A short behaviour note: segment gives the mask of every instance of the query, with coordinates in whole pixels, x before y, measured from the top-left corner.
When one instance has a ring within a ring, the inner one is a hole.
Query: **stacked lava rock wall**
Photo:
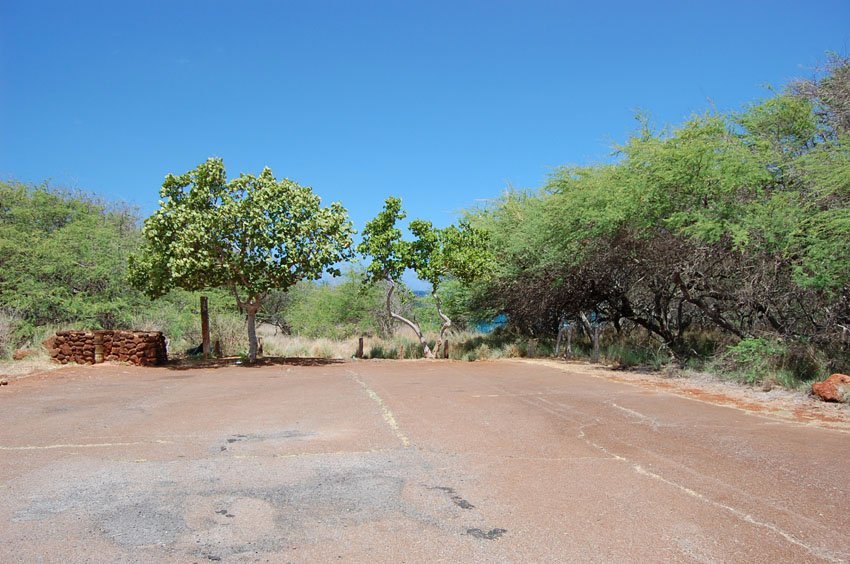
[[[81,364],[92,364],[107,361],[120,361],[140,365],[152,365],[161,364],[167,361],[167,356],[165,339],[161,332],[142,332],[102,330],[98,331],[60,331],[43,343],[54,360],[63,364],[74,362]]]

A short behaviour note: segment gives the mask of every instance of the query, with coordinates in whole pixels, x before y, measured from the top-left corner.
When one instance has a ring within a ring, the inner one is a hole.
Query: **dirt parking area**
[[[796,417],[793,409],[757,409],[697,393],[687,384],[666,387],[604,371],[535,362],[364,361],[197,368],[140,368],[111,365],[70,368],[14,381],[0,391],[0,562],[315,561],[387,562],[480,561],[494,562],[637,561],[850,562],[850,425],[840,407],[834,421]]]

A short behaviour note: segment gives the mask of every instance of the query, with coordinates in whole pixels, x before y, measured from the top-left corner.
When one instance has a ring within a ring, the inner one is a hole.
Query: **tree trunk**
[[[592,353],[591,362],[595,364],[595,363],[599,363],[600,357],[600,326],[598,320],[593,324],[592,343]]]
[[[434,352],[437,357],[439,357],[439,353],[445,342],[445,334],[452,324],[451,319],[442,312],[439,298],[435,292],[432,292],[438,314],[444,323],[441,326],[438,340]],[[448,358],[447,354],[443,354],[444,358]]]
[[[396,285],[392,279],[388,278],[389,286],[386,303],[388,313],[392,318],[402,322],[409,326],[415,333],[423,349],[423,356],[430,359],[435,357],[428,346],[419,326],[414,322],[392,311],[391,300]]]
[[[259,308],[257,304],[246,304],[247,324],[249,346],[248,353],[248,360],[252,363],[256,361],[258,349],[258,342],[256,332],[256,315]]]
[[[560,348],[565,330],[565,319],[563,315],[559,320],[557,337],[554,352],[555,357],[559,357]]]

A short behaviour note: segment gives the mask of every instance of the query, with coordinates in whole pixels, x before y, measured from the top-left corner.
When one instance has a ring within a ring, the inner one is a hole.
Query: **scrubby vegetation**
[[[615,333],[618,342],[652,339],[668,359],[683,366],[713,360],[713,366],[752,380],[771,373],[788,382],[821,377],[827,371],[846,370],[850,361],[850,135],[850,113],[850,61],[834,57],[824,77],[794,84],[786,91],[735,113],[698,115],[675,129],[657,131],[644,119],[637,133],[617,149],[617,160],[605,165],[560,168],[539,191],[507,191],[499,200],[467,214],[472,224],[487,232],[500,261],[492,278],[466,287],[469,302],[506,313],[511,326],[526,336],[553,337],[565,322],[581,328],[582,314],[589,313]]]
[[[365,267],[350,267],[339,281],[315,280],[325,270],[337,275],[338,260],[352,256],[350,227],[341,206],[323,209],[309,190],[265,173],[226,181],[220,161],[213,160],[186,175],[166,178],[163,208],[148,220],[144,235],[137,211],[81,193],[11,182],[0,184],[0,353],[36,343],[58,327],[163,329],[174,353],[200,343],[197,288],[210,295],[213,340],[220,340],[225,354],[253,354],[243,336],[254,314],[268,355],[346,358],[354,354],[358,336],[367,339],[367,358],[419,358],[449,339],[451,358],[467,360],[554,354],[568,354],[579,358],[592,355],[591,334],[601,334],[600,359],[625,368],[673,365],[714,371],[745,382],[773,381],[789,387],[850,366],[850,59],[833,57],[820,77],[791,84],[786,90],[736,112],[699,114],[678,127],[658,130],[642,117],[637,132],[603,165],[561,167],[537,190],[510,190],[485,206],[468,210],[458,225],[438,230],[425,220],[413,220],[406,235],[395,224],[405,216],[396,197],[366,228],[360,250],[367,260]],[[305,211],[328,236],[320,258],[303,267],[283,261],[290,246],[312,261],[310,238],[284,242],[278,219],[294,211]],[[415,296],[399,282],[407,268],[434,284],[434,294]],[[491,334],[475,333],[474,325],[504,315],[507,325]],[[416,329],[416,340],[396,335],[400,318]],[[191,195],[199,182],[217,194],[212,200]],[[207,222],[190,230],[179,226],[193,218]],[[271,193],[280,212],[268,214]],[[205,213],[215,208],[223,212],[219,221]],[[246,232],[264,244],[247,242]]]

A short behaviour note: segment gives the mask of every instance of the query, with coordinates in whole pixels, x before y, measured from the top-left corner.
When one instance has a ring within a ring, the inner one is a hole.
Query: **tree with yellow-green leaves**
[[[353,229],[346,210],[338,202],[322,208],[320,197],[309,188],[287,179],[277,180],[268,167],[257,176],[245,174],[228,181],[222,159],[212,158],[185,174],[167,176],[161,190],[160,208],[145,221],[143,231],[145,242],[140,251],[129,258],[130,282],[152,298],[160,297],[173,288],[194,290],[225,288],[232,293],[239,308],[246,313],[248,337],[248,359],[253,362],[257,356],[256,316],[270,290],[290,288],[301,280],[317,280],[325,273],[336,276],[340,273],[335,265],[351,256]]]

